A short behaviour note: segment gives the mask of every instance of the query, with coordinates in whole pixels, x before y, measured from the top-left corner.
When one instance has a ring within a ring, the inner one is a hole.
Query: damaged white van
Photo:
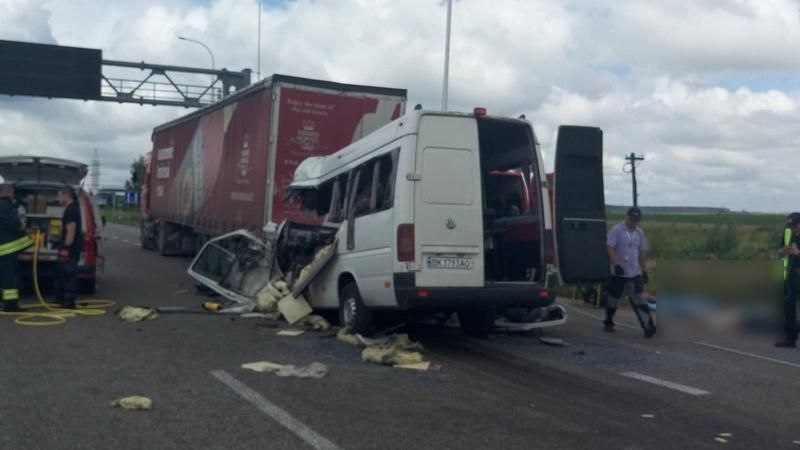
[[[605,210],[602,169],[602,130],[592,127],[560,126],[557,139],[553,214],[540,149],[532,126],[527,120],[487,116],[481,108],[471,114],[417,109],[330,156],[308,158],[300,164],[290,185],[286,187],[287,197],[301,202],[303,208],[314,213],[310,224],[283,223],[274,248],[267,253],[275,255],[274,264],[248,264],[262,275],[249,277],[249,287],[224,286],[226,293],[247,291],[251,299],[261,285],[278,275],[292,286],[295,295],[303,291],[314,309],[339,309],[341,324],[353,332],[368,333],[373,329],[373,312],[389,310],[416,310],[457,312],[462,329],[469,334],[482,335],[491,330],[498,310],[506,313],[535,310],[552,306],[559,280],[569,283],[603,282],[610,276],[605,245]],[[204,250],[193,265],[198,267],[204,261]],[[233,266],[238,256],[226,251]],[[220,273],[212,288],[226,275]],[[234,273],[248,272],[241,267]]]

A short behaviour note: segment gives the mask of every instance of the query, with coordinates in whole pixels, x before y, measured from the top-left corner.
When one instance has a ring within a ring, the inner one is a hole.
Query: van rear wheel
[[[492,306],[461,310],[458,312],[458,316],[460,327],[463,333],[468,336],[482,338],[486,338],[493,329],[496,316],[496,307]]]
[[[340,296],[340,304],[339,313],[340,325],[352,334],[357,334],[370,335],[374,330],[374,326],[372,313],[364,304],[357,286],[355,283],[348,283],[342,290]]]

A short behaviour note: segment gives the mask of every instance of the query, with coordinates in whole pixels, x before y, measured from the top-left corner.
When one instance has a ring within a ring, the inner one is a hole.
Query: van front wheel
[[[496,317],[496,308],[493,306],[462,310],[458,312],[458,317],[461,330],[466,335],[473,337],[486,338],[493,328]]]
[[[372,312],[365,306],[355,283],[348,283],[342,290],[340,296],[340,304],[339,313],[340,325],[352,334],[359,334],[368,335],[373,332],[373,321]]]

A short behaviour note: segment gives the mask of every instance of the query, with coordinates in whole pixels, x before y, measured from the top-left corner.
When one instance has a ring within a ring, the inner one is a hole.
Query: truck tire
[[[480,338],[486,338],[493,329],[496,316],[496,308],[493,306],[462,310],[458,312],[458,316],[460,327],[463,333],[468,336]]]
[[[158,253],[163,256],[167,255],[166,246],[167,248],[166,239],[166,227],[164,223],[162,223],[157,226],[156,239],[156,245]]]
[[[140,245],[142,249],[147,250],[152,250],[153,248],[152,241],[150,237],[146,233],[146,229],[143,223],[140,227]]]
[[[357,286],[354,282],[350,282],[342,290],[340,296],[339,318],[341,327],[347,329],[349,333],[367,335],[371,334],[374,330],[374,326],[372,313],[364,304]]]

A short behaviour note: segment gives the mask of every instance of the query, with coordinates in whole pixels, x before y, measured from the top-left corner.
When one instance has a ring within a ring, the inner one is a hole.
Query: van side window
[[[358,217],[390,209],[393,205],[394,189],[396,170],[396,162],[399,156],[399,148],[394,151],[374,159],[359,167],[360,175],[359,184],[356,191],[355,208],[355,216]]]
[[[328,222],[339,223],[343,221],[345,217],[346,193],[345,191],[347,186],[347,175],[343,175],[338,177],[332,181],[332,191],[330,199],[330,206],[327,219]]]
[[[355,218],[366,215],[372,212],[372,199],[374,172],[375,164],[373,160],[361,166],[357,170],[359,171],[358,184],[355,188],[355,199],[353,205]]]

